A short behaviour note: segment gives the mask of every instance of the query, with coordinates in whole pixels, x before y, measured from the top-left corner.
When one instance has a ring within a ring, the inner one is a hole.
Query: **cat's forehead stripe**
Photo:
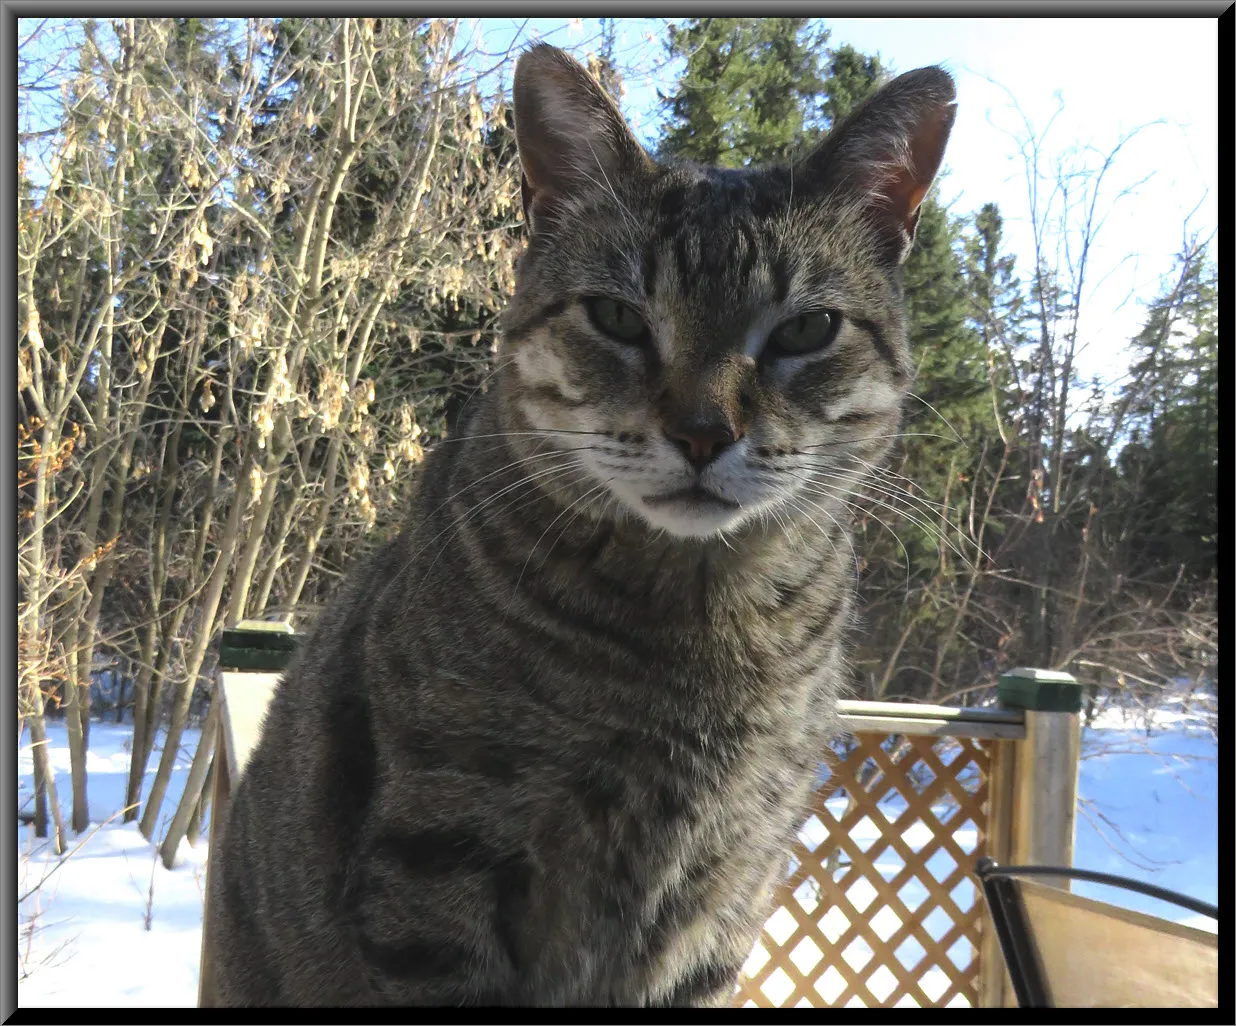
[[[657,266],[657,248],[653,240],[649,240],[643,247],[641,264],[644,289],[646,296],[650,298],[654,295],[656,288]]]
[[[869,334],[874,348],[879,356],[889,364],[899,379],[908,375],[908,370],[903,360],[899,358],[889,343],[881,325],[871,319],[855,318],[854,323]]]
[[[516,323],[509,324],[504,329],[504,337],[506,341],[511,342],[527,336],[564,311],[567,306],[567,299],[557,299],[534,311]]]
[[[725,295],[706,297],[709,302],[735,299],[734,290],[748,288],[755,276],[772,286],[767,298],[781,306],[790,294],[793,274],[784,244],[771,220],[784,208],[787,197],[782,180],[769,170],[729,169],[690,169],[691,178],[683,179],[684,169],[673,169],[656,200],[653,237],[644,251],[643,278],[646,295],[655,293],[659,254],[664,256],[676,274],[678,287],[689,286],[693,291],[708,283]]]

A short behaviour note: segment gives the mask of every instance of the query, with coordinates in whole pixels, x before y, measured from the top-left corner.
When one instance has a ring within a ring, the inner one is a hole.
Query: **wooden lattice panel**
[[[741,1006],[977,1006],[981,904],[972,873],[986,846],[990,747],[974,738],[856,734],[852,750],[829,761],[814,799],[813,810],[793,850],[789,875],[778,891],[775,907],[747,964],[734,1003]]]

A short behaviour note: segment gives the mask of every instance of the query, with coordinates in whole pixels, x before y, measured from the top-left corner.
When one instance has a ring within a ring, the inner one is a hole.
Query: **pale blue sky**
[[[1025,271],[1032,265],[1026,180],[1016,144],[1009,133],[1024,130],[1009,94],[1038,133],[1052,122],[1042,150],[1049,166],[1065,151],[1090,147],[1092,165],[1128,133],[1145,125],[1122,150],[1103,183],[1097,210],[1106,216],[1096,242],[1080,328],[1085,347],[1078,360],[1082,373],[1111,380],[1124,370],[1120,352],[1142,323],[1144,302],[1152,298],[1182,243],[1184,220],[1205,236],[1218,229],[1218,25],[1214,19],[884,19],[826,18],[833,46],[848,42],[863,52],[876,52],[897,71],[943,63],[957,79],[959,112],[948,151],[941,195],[957,213],[973,211],[989,200],[998,203],[1005,218],[1007,240]],[[644,141],[655,140],[659,114],[655,88],[672,82],[675,67],[664,67],[664,23],[651,19],[623,19],[618,24],[618,55],[637,70],[627,72],[625,110]],[[557,19],[531,19],[521,39],[539,36],[562,46],[586,48],[597,36],[596,18],[575,24]],[[507,47],[519,22],[482,18],[477,26],[490,50]]]

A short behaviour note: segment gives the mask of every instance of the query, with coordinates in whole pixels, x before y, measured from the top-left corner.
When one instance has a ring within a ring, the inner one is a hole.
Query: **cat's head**
[[[924,196],[939,167],[955,112],[953,80],[938,67],[917,70],[893,80],[803,159],[783,166],[729,170],[656,162],[641,148],[610,98],[577,62],[556,48],[541,45],[522,55],[515,72],[514,103],[528,243],[504,326],[503,390],[508,425],[562,454],[578,471],[566,493],[606,499],[609,507],[681,537],[707,537],[761,518],[823,516],[887,450],[911,371],[900,279]]]

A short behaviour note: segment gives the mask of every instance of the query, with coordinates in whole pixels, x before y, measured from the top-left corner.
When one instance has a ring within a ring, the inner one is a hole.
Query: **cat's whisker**
[[[545,565],[557,544],[563,539],[573,523],[588,507],[588,501],[592,498],[591,494],[586,494],[580,497],[580,501],[576,510],[563,526],[548,549],[538,565],[538,569],[543,569]],[[599,514],[605,510],[612,499],[612,495],[603,495]],[[593,529],[589,532],[588,541],[593,537],[600,523],[599,515],[594,520]],[[602,483],[602,487],[606,487],[612,482],[612,478]]]
[[[974,546],[976,559],[984,558],[986,554],[972,534],[959,523],[954,523],[950,516],[959,512],[957,507],[912,493],[894,482],[881,481],[873,475],[860,482],[862,490],[874,490],[891,502],[904,504],[902,515],[948,546],[970,570],[975,569],[974,561],[948,539],[954,531],[965,544]],[[855,496],[876,501],[857,490],[853,490]],[[815,468],[816,475],[828,477],[819,468]],[[914,514],[920,514],[923,519],[916,519]],[[943,524],[937,525],[937,519],[943,520]]]
[[[967,567],[971,567],[970,560],[947,536],[943,531],[932,522],[917,515],[921,510],[912,511],[905,508],[864,493],[852,488],[847,488],[848,493],[853,496],[882,507],[901,516],[941,543],[945,544]],[[869,486],[871,482],[863,482],[864,486]],[[825,477],[829,475],[816,474]]]
[[[595,431],[585,431],[561,429],[540,429],[536,430],[510,431],[471,434],[462,434],[458,436],[439,439],[433,442],[431,447],[435,448],[440,445],[464,442],[481,439],[500,439],[520,437],[552,437],[565,435],[599,437],[608,437],[605,432]]]
[[[874,464],[853,453],[829,454],[828,459],[844,459],[853,461],[863,466],[870,475],[897,486],[913,494],[912,490],[919,487],[918,482],[908,476],[895,472],[891,468],[878,464]],[[935,502],[935,500],[929,500],[921,491],[916,497],[921,498],[925,501]]]
[[[547,489],[545,485],[560,479],[550,476],[540,479],[540,488],[532,489],[529,494],[518,496],[491,512],[495,518],[505,515],[509,518],[541,500],[542,496],[552,499],[566,491],[577,487],[590,476],[582,464],[577,467],[578,474],[565,480],[565,482],[551,489]]]
[[[943,544],[958,557],[967,568],[973,569],[974,565],[970,558],[951,540],[951,535],[954,531],[961,537],[966,537],[959,526],[946,519],[943,524],[937,524],[934,511],[917,506],[902,494],[890,494],[883,491],[879,493],[890,501],[885,502],[862,491],[854,493],[857,498],[882,505],[892,511],[897,512],[938,542]],[[864,489],[873,487],[871,482],[865,482]]]
[[[888,467],[881,464],[873,463],[854,453],[843,453],[831,458],[845,458],[853,460],[867,468],[872,473],[891,477],[911,484],[915,483],[910,478],[895,472]]]
[[[924,494],[912,492],[919,484],[907,476],[895,472],[888,468],[870,463],[853,454],[837,454],[834,458],[842,458],[854,460],[862,465],[871,476],[879,479],[915,498],[941,508],[947,505],[927,498]],[[950,507],[951,512],[957,512],[956,507]]]
[[[850,499],[829,490],[826,486],[815,488],[804,486],[804,490],[839,503],[845,506],[854,514],[869,515],[878,523],[892,534],[903,554],[903,565],[906,571],[906,584],[909,585],[910,568],[908,560],[909,550],[891,526],[876,514],[864,510]]]
[[[814,476],[824,476],[839,482],[851,481],[857,486],[873,488],[890,498],[900,499],[927,516],[945,515],[956,512],[956,508],[943,503],[938,503],[923,496],[914,495],[898,484],[884,480],[866,471],[862,471],[856,476],[843,473],[827,473],[839,469],[832,463],[806,464]]]
[[[902,501],[924,515],[934,517],[956,512],[955,508],[912,493],[896,481],[887,479],[872,470],[871,465],[864,462],[863,469],[850,471],[836,462],[845,456],[805,460],[801,465],[811,476],[824,476],[843,484],[848,484],[855,490],[860,487],[874,488],[888,497]]]
[[[928,409],[950,430],[957,441],[963,445],[966,444],[964,439],[957,431],[951,423],[931,404],[923,398],[912,391],[907,390],[905,394],[919,402]]]
[[[463,416],[474,397],[486,387],[501,371],[515,362],[516,356],[511,356],[504,360],[498,360],[492,369],[468,395],[460,409],[456,419],[462,424]]]
[[[943,525],[939,524],[934,516],[934,511],[922,509],[909,502],[901,495],[887,493],[877,488],[870,482],[865,482],[862,488],[849,489],[849,494],[857,500],[878,505],[895,513],[937,540],[949,546],[955,552],[959,551],[948,538],[951,531],[956,530],[956,525],[947,522]],[[869,494],[872,490],[876,494]]]
[[[836,519],[829,510],[821,504],[815,502],[799,493],[786,500],[813,524],[829,544],[835,553],[839,556],[840,551],[829,534],[803,506],[804,504],[822,513],[831,520],[840,535],[846,542],[856,563],[858,558],[848,531]]]
[[[862,481],[861,488],[855,490],[855,495],[864,495],[869,491],[880,497],[905,509],[907,518],[914,515],[920,516],[927,524],[936,525],[937,530],[945,537],[954,533],[968,542],[972,540],[962,526],[950,519],[950,514],[956,513],[955,509],[908,493],[903,489],[870,479]]]
[[[504,495],[520,487],[531,487],[534,499],[537,489],[546,481],[552,481],[569,473],[583,470],[582,464],[572,463],[566,466],[553,468],[517,481],[485,499],[475,504],[423,547],[422,551],[439,538],[453,530],[459,530]],[[419,590],[420,584],[426,580],[440,557],[447,551],[449,538],[439,548],[437,553],[413,591]],[[498,512],[505,512],[513,504],[527,501],[529,496],[517,495],[513,500],[499,508]],[[582,472],[579,478],[573,478],[565,487],[569,487],[585,476]]]
[[[428,547],[492,502],[516,488],[531,486],[545,476],[584,466],[580,461],[570,456],[571,450],[558,453],[545,454],[519,461],[523,463],[536,458],[548,458],[566,455],[567,461],[534,474],[523,476],[476,503],[435,536],[421,546],[404,562],[379,594],[378,599],[384,597],[385,593],[420,556]],[[485,475],[481,478],[471,482],[438,505],[425,517],[426,521],[456,498],[463,494],[469,489],[501,472],[513,469],[518,464],[508,464],[498,470]]]
[[[544,530],[533,545],[524,563],[513,587],[511,596],[505,614],[509,614],[510,608],[518,592],[519,586],[527,569],[528,565],[544,537],[562,517],[580,505],[597,492],[605,490],[611,482],[607,480],[596,485],[579,496],[556,516]],[[555,543],[559,540],[576,517],[572,516],[563,529]],[[542,568],[553,549],[552,544],[541,564]]]
[[[449,495],[437,506],[430,510],[425,519],[430,518],[454,500],[476,486],[494,477],[540,459],[545,459],[582,451],[590,451],[596,447],[590,446],[578,446],[536,453],[526,457],[511,461],[479,478],[470,481],[457,491]]]
[[[799,451],[805,452],[828,447],[849,446],[868,441],[889,440],[918,437],[948,440],[948,436],[937,433],[925,432],[897,432],[887,434],[860,436],[856,438],[837,439],[833,441],[813,444],[799,447]]]
[[[791,525],[781,516],[780,511],[775,507],[771,506],[766,509],[766,515],[777,523],[783,533],[788,537]],[[799,535],[801,539],[801,531]]]
[[[568,452],[591,452],[603,454],[607,451],[604,446],[593,444],[578,444],[559,449],[552,450],[553,453]],[[472,456],[482,456],[502,449],[506,446],[504,441],[495,441],[484,445],[478,445]],[[536,458],[542,455],[549,455],[550,449],[532,453],[530,458]]]
[[[954,522],[950,517],[960,512],[956,506],[931,500],[922,495],[912,493],[897,482],[883,479],[884,471],[860,460],[872,474],[860,483],[863,489],[873,489],[891,501],[902,503],[928,520],[929,526],[924,528],[939,538],[946,540],[950,532],[956,532],[959,538],[975,548],[976,558],[989,558],[972,534],[959,523]],[[974,561],[963,554],[950,544],[950,546],[968,568],[974,569]],[[942,519],[945,524],[937,529],[934,525],[936,518]],[[891,475],[899,479],[914,484],[900,475]],[[813,468],[816,474],[821,474],[820,468]]]
[[[973,568],[969,559],[934,523],[919,518],[904,508],[888,503],[862,492],[850,491],[849,494],[853,500],[859,500],[878,505],[906,519],[936,541],[937,544],[943,543],[969,568]],[[853,501],[845,499],[846,504],[857,513],[869,515],[893,534],[904,551],[908,554],[909,550],[887,521]],[[830,492],[834,498],[841,498]]]

